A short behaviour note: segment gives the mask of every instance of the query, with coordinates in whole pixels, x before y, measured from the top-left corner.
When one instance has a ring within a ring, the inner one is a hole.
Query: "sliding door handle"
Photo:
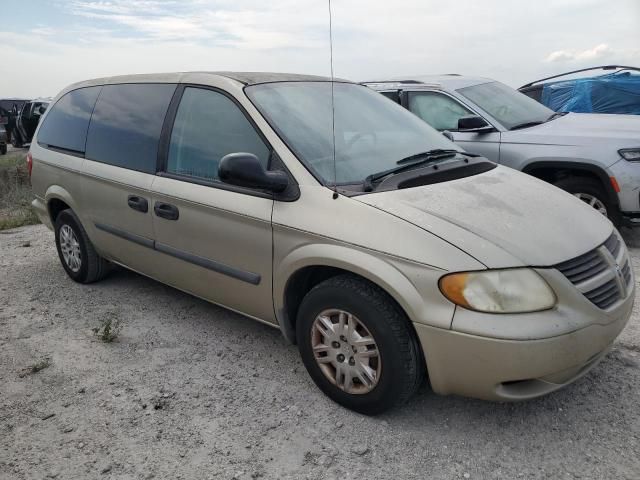
[[[174,205],[166,203],[160,202],[156,202],[154,206],[154,211],[157,216],[169,220],[178,220],[179,216],[179,212],[178,208]]]
[[[129,195],[127,200],[129,207],[137,211],[144,213],[148,213],[148,202],[145,198],[134,195]]]

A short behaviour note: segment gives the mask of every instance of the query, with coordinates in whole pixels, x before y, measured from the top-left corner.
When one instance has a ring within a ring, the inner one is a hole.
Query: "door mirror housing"
[[[276,193],[283,192],[287,187],[289,183],[288,175],[282,171],[267,171],[256,156],[250,153],[239,152],[241,153],[232,153],[225,156],[220,160],[218,168],[218,176],[221,181],[233,185],[250,188],[264,189]]]
[[[478,116],[466,116],[458,119],[458,130],[461,132],[489,132],[495,129],[485,121],[482,117]]]

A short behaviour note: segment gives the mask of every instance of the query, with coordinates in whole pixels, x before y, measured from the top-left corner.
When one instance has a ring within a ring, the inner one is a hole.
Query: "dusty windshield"
[[[456,91],[467,98],[493,117],[509,130],[515,128],[529,124],[542,123],[547,122],[554,112],[548,108],[529,97],[499,82],[489,82],[459,89]]]
[[[281,82],[246,87],[246,93],[256,106],[302,162],[327,184],[347,184],[362,182],[369,175],[395,167],[398,160],[434,149],[460,149],[456,145],[409,112],[383,96],[363,86],[347,83],[334,82],[335,114],[335,173],[333,157],[333,133],[330,82]]]

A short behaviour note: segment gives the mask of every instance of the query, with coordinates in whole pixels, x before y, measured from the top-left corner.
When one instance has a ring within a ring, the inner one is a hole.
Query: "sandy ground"
[[[408,404],[380,417],[368,418],[336,406],[314,386],[304,370],[295,346],[287,345],[278,331],[133,273],[119,269],[101,283],[83,287],[71,281],[58,263],[51,232],[41,225],[0,232],[0,479],[82,479],[105,478],[138,479],[298,479],[379,478],[383,479],[468,478],[474,479],[567,478],[640,479],[640,321],[637,310],[610,354],[590,374],[568,388],[538,400],[516,404],[496,404],[462,398],[435,396],[426,385]],[[124,328],[115,343],[102,343],[91,331],[107,318],[120,319]],[[636,272],[640,273],[640,232],[627,236]],[[24,370],[47,358],[51,365],[33,375]]]

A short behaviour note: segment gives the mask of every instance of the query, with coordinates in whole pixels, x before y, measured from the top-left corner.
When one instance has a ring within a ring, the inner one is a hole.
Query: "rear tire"
[[[18,133],[14,131],[12,134],[11,142],[14,148],[22,148],[23,146],[22,142],[19,137],[19,135]]]
[[[0,147],[0,154],[4,155],[8,153],[7,152],[8,148],[6,144],[1,146]]]
[[[620,213],[616,207],[611,203],[607,194],[598,180],[586,177],[575,177],[571,176],[558,180],[554,185],[572,194],[607,217],[617,226],[620,224]]]
[[[315,286],[303,299],[299,309],[296,327],[297,339],[302,359],[312,379],[321,390],[334,401],[345,407],[366,415],[375,415],[403,403],[413,395],[424,380],[424,362],[417,339],[409,321],[392,299],[380,288],[361,278],[348,274],[331,278]],[[332,324],[325,330],[327,318]],[[347,323],[352,326],[340,329]]]
[[[95,282],[105,277],[109,271],[109,263],[98,254],[75,213],[69,208],[59,213],[55,222],[55,241],[59,257],[63,267],[69,276],[76,282],[85,284]]]

